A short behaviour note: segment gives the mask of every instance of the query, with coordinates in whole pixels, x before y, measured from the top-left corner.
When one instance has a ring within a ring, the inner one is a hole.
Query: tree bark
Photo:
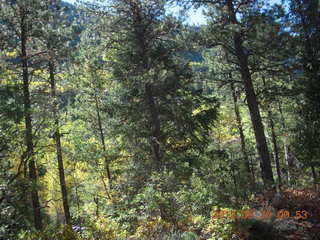
[[[233,81],[232,83],[232,77],[230,73],[231,86],[232,96],[233,97],[234,111],[236,116],[237,126],[240,138],[241,144],[241,150],[244,158],[244,162],[247,173],[250,179],[250,181],[253,187],[255,185],[253,180],[254,178],[254,172],[253,174],[250,167],[250,163],[249,161],[247,152],[246,148],[245,137],[243,129],[243,126],[241,117],[238,104],[238,100],[236,92],[234,85]]]
[[[254,88],[248,64],[248,57],[243,46],[243,40],[240,32],[235,32],[233,35],[233,39],[236,56],[239,62],[240,72],[242,80],[244,85],[248,106],[253,127],[257,145],[257,149],[260,156],[260,164],[261,168],[262,176],[265,186],[271,186],[274,182],[272,169],[270,161],[269,153],[261,117],[257,99]],[[233,0],[228,0],[227,3],[228,10],[230,23],[236,25],[237,21],[234,7]]]
[[[106,149],[105,138],[102,126],[101,116],[100,113],[100,109],[98,99],[96,93],[94,94],[96,110],[97,115],[98,125],[99,130],[100,138],[104,153],[104,159],[105,167],[107,174],[109,189],[109,191],[112,187],[111,176],[109,165],[109,162],[106,156],[105,155]]]
[[[317,190],[317,176],[315,168],[313,164],[312,163],[311,168],[313,179],[313,181],[314,189]]]
[[[56,87],[54,71],[54,64],[51,59],[50,61],[49,59],[49,73],[50,77],[51,95],[53,101],[53,105],[52,107],[53,111],[54,125],[54,137],[56,149],[56,154],[58,163],[59,177],[62,196],[64,212],[66,224],[70,224],[71,223],[71,219],[68,200],[67,193],[67,188],[65,180],[65,175],[64,170],[62,153],[61,140],[61,136],[59,128],[59,121],[57,105],[56,92]]]
[[[272,113],[270,109],[268,111],[268,116],[271,132],[272,141],[273,145],[274,153],[274,157],[276,165],[277,177],[278,175],[279,188],[281,187],[282,181],[280,166],[279,151],[277,140],[277,137],[275,132],[274,123],[272,117]]]
[[[25,140],[27,148],[27,158],[29,162],[28,166],[29,170],[29,177],[32,183],[31,190],[31,196],[33,208],[34,220],[34,225],[37,230],[42,230],[42,221],[41,217],[39,197],[37,187],[37,183],[38,179],[36,170],[36,166],[34,158],[34,149],[32,127],[31,103],[30,98],[29,83],[29,79],[28,62],[26,44],[27,46],[27,35],[26,14],[24,10],[25,9],[21,9],[21,23],[20,21],[21,27],[21,52],[22,66],[23,88],[24,114],[26,130],[25,133]]]
[[[283,139],[284,154],[285,160],[287,164],[288,169],[287,171],[288,179],[288,183],[290,183],[293,178],[294,174],[292,173],[292,169],[294,164],[293,162],[293,158],[289,156],[290,149],[287,143],[287,136],[285,133]],[[286,126],[285,121],[282,110],[281,104],[279,101],[279,111],[281,119],[282,128],[283,130],[281,131],[285,132],[287,130]]]
[[[277,141],[277,137],[275,131],[274,123],[271,109],[269,105],[268,104],[267,109],[268,119],[270,127],[271,132],[271,136],[274,153],[274,157],[278,179],[279,189],[281,189],[282,180],[281,175],[280,163],[279,154],[279,149]],[[263,85],[266,89],[266,83],[264,75],[262,78],[263,82]]]
[[[96,209],[95,214],[98,219],[100,217],[100,213],[99,209],[100,211],[99,204],[99,197],[97,196],[98,197],[94,197],[93,199],[96,205]]]

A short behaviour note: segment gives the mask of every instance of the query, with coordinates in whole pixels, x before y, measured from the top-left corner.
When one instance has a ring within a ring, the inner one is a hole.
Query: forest
[[[320,2],[316,0],[79,0],[72,3],[58,0],[0,0],[0,240],[320,240]],[[205,24],[191,24],[189,20],[196,10],[202,12]]]

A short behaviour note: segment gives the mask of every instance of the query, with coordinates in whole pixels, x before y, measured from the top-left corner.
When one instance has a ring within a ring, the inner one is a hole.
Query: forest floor
[[[245,211],[241,211],[242,216],[236,220],[229,222],[224,221],[221,217],[212,219],[214,227],[205,230],[203,228],[200,240],[215,239],[215,236],[221,236],[221,230],[217,230],[220,227],[224,228],[226,224],[221,224],[221,222],[232,225],[232,236],[231,240],[243,239],[250,240],[308,240],[320,240],[320,193],[311,189],[303,189],[299,190],[288,189],[276,194],[272,199],[268,198],[268,194],[261,194],[254,197],[247,205],[250,209],[246,211],[252,214],[243,218]],[[269,217],[261,218],[261,214],[270,213]],[[220,220],[220,225],[214,222],[214,221],[219,222]]]
[[[267,239],[283,240],[320,240],[320,193],[312,189],[303,189],[299,190],[287,189],[276,195],[271,201],[267,199],[266,194],[258,196],[249,203],[250,208],[254,210],[258,210],[262,211],[268,209],[273,213],[274,218],[272,219],[265,220],[263,224],[259,223],[258,221],[250,226],[249,233],[254,237],[248,239],[266,239],[268,238],[258,238],[263,236],[264,232],[269,236],[273,236]]]
[[[275,227],[277,231],[278,239],[286,239],[299,240],[306,239],[315,240],[320,239],[320,193],[311,189],[305,189],[299,190],[287,189],[278,195],[278,199],[274,198],[269,207],[273,207],[276,212],[278,223]],[[258,198],[261,207],[267,207],[268,205],[267,201]]]

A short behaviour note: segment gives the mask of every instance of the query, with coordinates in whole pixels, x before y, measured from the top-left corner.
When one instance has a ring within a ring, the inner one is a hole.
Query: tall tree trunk
[[[314,165],[312,163],[311,168],[313,179],[313,181],[314,189],[317,190],[317,176]]]
[[[32,126],[31,105],[29,87],[28,57],[26,48],[27,42],[27,36],[26,13],[22,8],[21,10],[21,43],[22,72],[23,82],[23,90],[24,112],[25,123],[26,129],[25,134],[25,138],[27,149],[27,154],[28,154],[27,158],[29,162],[28,166],[29,168],[29,177],[32,183],[31,190],[31,196],[33,208],[34,220],[34,225],[37,230],[42,230],[42,222],[40,209],[40,205],[37,187],[37,178],[36,166],[34,158],[34,150],[33,139]]]
[[[98,219],[100,217],[100,213],[99,209],[100,211],[99,204],[99,197],[97,196],[98,197],[94,197],[93,199],[96,205],[96,209],[95,214]]]
[[[268,118],[270,126],[271,132],[272,141],[273,145],[274,153],[274,157],[276,165],[277,177],[278,175],[279,188],[281,188],[282,181],[281,174],[280,165],[279,154],[279,150],[277,141],[277,137],[275,132],[274,123],[272,117],[272,113],[269,108],[268,113]]]
[[[98,99],[96,93],[94,95],[96,109],[98,124],[99,131],[101,143],[103,148],[104,154],[104,161],[105,167],[107,174],[109,189],[113,188],[112,187],[111,176],[109,165],[109,162],[106,156],[105,155],[106,149],[105,138],[102,126],[101,116],[100,113],[100,109]]]
[[[268,119],[271,131],[271,135],[273,148],[274,152],[274,158],[276,166],[277,175],[278,177],[279,189],[281,189],[282,178],[281,177],[280,163],[279,156],[279,149],[277,141],[277,137],[275,131],[274,123],[271,109],[269,105],[268,104],[267,109]],[[263,85],[266,89],[266,83],[264,75],[262,78],[263,82]]]
[[[66,224],[70,224],[71,219],[70,214],[68,201],[67,192],[67,188],[66,186],[64,170],[62,153],[61,140],[61,136],[59,128],[59,121],[57,105],[56,91],[56,87],[54,71],[54,64],[51,59],[50,61],[49,59],[49,72],[50,76],[51,96],[53,101],[53,105],[52,110],[53,108],[54,128],[54,138],[55,142],[57,159],[58,163],[59,177],[63,203],[64,212]]]
[[[77,210],[77,224],[79,225],[80,231],[81,233],[82,229],[82,218],[83,220],[82,215],[80,209],[81,202],[80,201],[79,191],[78,190],[79,186],[78,181],[77,183],[75,178],[74,177],[75,187],[75,194],[76,198]]]
[[[252,156],[248,156],[251,168],[252,178],[253,183],[255,184],[255,167],[253,161],[253,157]]]
[[[272,168],[271,166],[268,148],[264,131],[257,99],[254,88],[248,64],[248,57],[243,46],[243,42],[242,38],[241,33],[235,32],[233,36],[234,46],[237,59],[238,58],[242,80],[244,85],[248,106],[253,127],[257,145],[257,149],[261,159],[260,164],[262,173],[262,177],[265,185],[269,187],[274,183]],[[237,24],[233,0],[228,0],[227,5],[229,13],[230,23],[233,24]]]
[[[294,164],[293,162],[293,158],[289,156],[289,151],[290,151],[289,147],[287,143],[287,138],[286,133],[284,137],[283,136],[284,154],[285,160],[287,164],[288,170],[287,169],[288,179],[288,183],[290,183],[292,179],[294,174],[292,173],[292,169]],[[279,101],[279,112],[280,114],[283,132],[287,131],[287,130],[286,126],[285,121],[282,110],[281,104]]]
[[[242,121],[239,109],[238,103],[238,99],[234,85],[233,81],[232,83],[232,77],[230,72],[231,88],[234,106],[234,111],[236,116],[237,126],[240,138],[241,144],[241,149],[244,159],[244,164],[249,178],[252,185],[253,186],[255,185],[254,180],[254,173],[252,173],[250,166],[250,164],[246,148],[245,137],[243,129]]]

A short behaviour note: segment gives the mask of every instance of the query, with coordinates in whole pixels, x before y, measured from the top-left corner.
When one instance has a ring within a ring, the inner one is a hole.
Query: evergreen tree
[[[299,106],[297,110],[298,119],[296,137],[296,147],[299,153],[300,158],[306,167],[310,167],[315,185],[317,182],[317,178],[316,169],[319,165],[320,150],[319,145],[319,132],[320,100],[320,85],[319,81],[320,77],[320,45],[319,41],[320,35],[320,24],[319,1],[313,0],[308,1],[300,0],[292,0],[290,3],[290,13],[293,24],[292,29],[296,35],[297,43],[298,43],[299,57],[295,59],[299,67],[296,72],[297,85],[301,92],[303,97],[302,101],[299,99]]]
[[[43,4],[39,1],[1,1],[0,9],[1,13],[1,38],[4,44],[4,47],[18,53],[18,57],[19,67],[22,71],[24,115],[25,123],[25,140],[27,156],[26,158],[28,162],[29,170],[29,177],[32,183],[30,190],[34,215],[34,224],[37,231],[42,229],[42,219],[40,211],[40,204],[37,186],[38,177],[37,176],[36,166],[34,152],[34,147],[32,117],[32,107],[30,93],[30,60],[35,53],[31,51],[31,48],[35,42],[35,38],[37,35],[38,28],[40,28],[38,20],[42,17]]]
[[[194,80],[192,71],[187,62],[182,60],[181,54],[186,50],[178,40],[180,23],[174,19],[165,16],[166,1],[113,1],[114,9],[118,17],[109,25],[112,33],[121,29],[116,39],[111,39],[117,43],[114,59],[111,63],[113,77],[121,87],[121,92],[117,93],[121,103],[119,111],[119,118],[124,120],[130,128],[124,127],[126,138],[140,150],[142,145],[146,154],[152,148],[153,162],[156,169],[170,163],[169,157],[177,158],[180,153],[175,151],[177,143],[189,142],[188,137],[191,141],[189,145],[202,150],[210,125],[210,121],[214,118],[216,111],[215,105],[206,107],[198,115],[192,112],[203,104],[207,105],[206,100],[198,94],[191,92],[190,87]],[[137,146],[136,139],[141,139]]]
[[[281,9],[274,11],[274,17],[263,12],[261,8],[263,1],[234,1],[230,0],[222,1],[206,1],[196,0],[192,2],[196,5],[204,5],[208,7],[209,25],[206,32],[204,32],[202,43],[207,47],[214,47],[221,46],[226,53],[225,58],[228,66],[233,66],[240,74],[243,86],[255,136],[257,149],[260,157],[260,162],[262,177],[266,186],[271,186],[274,181],[268,147],[263,125],[255,83],[258,76],[262,71],[272,71],[274,65],[282,64],[279,59],[283,60],[283,56],[273,59],[272,49],[280,43],[275,40],[279,38],[276,34],[278,32],[273,30],[271,26],[274,24],[273,19],[278,18],[277,13],[281,14]],[[272,34],[272,35],[261,32],[261,28],[263,24],[267,24],[269,27],[262,30]],[[274,35],[274,40],[269,37]]]

